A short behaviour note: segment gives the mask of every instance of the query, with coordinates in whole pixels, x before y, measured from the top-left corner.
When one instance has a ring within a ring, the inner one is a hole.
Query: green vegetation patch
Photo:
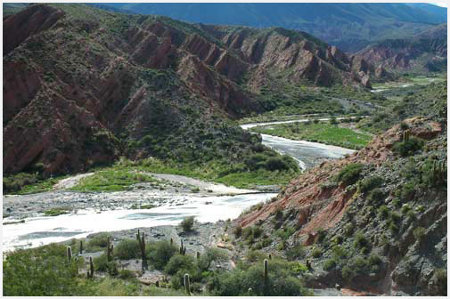
[[[359,149],[367,145],[372,138],[372,135],[368,133],[360,132],[355,131],[349,128],[345,128],[329,123],[316,123],[312,122],[273,125],[262,127],[255,127],[251,129],[252,131],[265,134],[273,135],[296,140],[304,140],[334,145],[354,149]]]
[[[98,191],[96,192],[105,191],[121,191],[130,189],[130,185],[131,186],[138,183],[147,182],[153,182],[158,181],[149,175],[131,171],[124,169],[120,169],[111,168],[107,169],[104,169],[95,173],[94,175],[83,178],[75,187],[70,189],[83,192]]]

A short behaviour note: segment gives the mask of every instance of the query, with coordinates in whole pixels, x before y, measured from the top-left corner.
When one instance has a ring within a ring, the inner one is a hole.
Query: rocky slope
[[[251,151],[251,145],[260,142],[228,123],[226,119],[264,110],[257,91],[264,85],[264,73],[278,74],[282,82],[299,82],[303,80],[319,85],[345,84],[358,87],[371,85],[366,74],[353,72],[351,62],[345,54],[306,34],[279,29],[261,30],[233,27],[195,26],[163,17],[128,15],[103,11],[88,5],[32,5],[18,13],[6,16],[4,20],[4,173],[41,170],[48,174],[84,170],[90,166],[109,162],[122,155],[137,159],[151,155],[185,160],[211,159],[218,153],[222,156],[239,160],[243,152]]]
[[[421,111],[412,110],[404,116],[409,117],[377,137],[365,148],[342,160],[325,162],[295,179],[276,197],[266,204],[254,207],[239,217],[235,222],[236,241],[254,249],[259,249],[274,254],[281,254],[289,259],[299,260],[311,265],[310,272],[306,277],[309,286],[316,288],[342,287],[354,289],[368,294],[446,295],[447,231],[447,195],[446,114],[445,110],[446,96],[441,96],[427,99],[406,97],[404,101],[410,105],[427,101],[429,107]],[[445,90],[447,84],[438,84],[431,89]],[[426,113],[429,117],[410,117],[415,113],[419,114]],[[429,89],[424,89],[423,94],[430,96]]]
[[[379,42],[360,51],[355,56],[368,62],[380,68],[384,68],[390,70],[398,70],[402,71],[406,70],[427,71],[445,71],[447,63],[447,24],[443,24],[427,30],[410,39],[390,39]]]

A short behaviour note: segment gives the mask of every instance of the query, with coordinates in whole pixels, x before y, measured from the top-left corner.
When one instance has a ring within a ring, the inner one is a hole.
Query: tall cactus
[[[267,281],[268,277],[268,260],[266,259],[264,259],[264,280]]]
[[[67,255],[68,261],[70,264],[72,257],[72,251],[70,246],[68,246],[67,249]]]
[[[141,237],[141,235],[139,230],[138,229],[137,238],[141,252],[142,265],[142,269],[143,271],[148,269],[148,265],[146,256],[145,243],[145,235],[143,232]]]
[[[111,244],[111,239],[109,236],[107,239],[107,258],[108,262],[112,260],[113,246],[113,244]]]
[[[80,256],[83,252],[83,242],[84,241],[80,240],[80,245],[79,250]]]
[[[409,140],[410,134],[410,130],[406,130],[403,132],[403,136],[402,138],[403,142],[405,142]]]
[[[200,258],[200,252],[197,251],[196,256],[199,261]]]
[[[186,295],[190,296],[191,295],[190,290],[190,283],[189,274],[185,273],[187,274],[184,274],[184,283]]]
[[[181,242],[179,250],[179,254],[184,255],[185,255],[186,251],[186,248],[183,243],[183,240],[181,240]]]
[[[173,238],[170,238],[170,245],[173,246],[174,240],[173,242]]]
[[[89,259],[89,264],[90,268],[87,273],[88,277],[89,278],[93,278],[94,276],[94,265],[92,256],[90,256]]]

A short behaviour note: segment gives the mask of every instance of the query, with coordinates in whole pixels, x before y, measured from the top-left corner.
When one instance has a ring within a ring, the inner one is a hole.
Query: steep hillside
[[[406,111],[402,118],[428,113],[427,117],[418,116],[406,119],[372,140],[367,147],[342,160],[326,162],[295,179],[271,202],[255,207],[235,220],[237,241],[250,247],[275,254],[279,251],[290,260],[306,260],[306,265],[310,264],[310,272],[307,276],[308,285],[315,288],[344,287],[371,294],[446,295],[447,199],[446,99],[445,91],[442,96],[433,98],[427,97],[428,108]],[[424,97],[404,98],[409,105],[423,103]],[[434,87],[446,91],[444,83]]]
[[[196,23],[242,25],[256,27],[267,27],[278,26],[291,29],[305,31],[341,48],[346,51],[358,51],[372,42],[389,38],[405,38],[414,36],[419,32],[438,24],[446,22],[446,9],[441,7],[428,4],[386,3],[255,3],[156,3],[152,4],[132,3],[112,3],[103,5],[140,14],[150,14],[165,15],[173,18]]]
[[[222,158],[240,162],[244,152],[253,152],[254,145],[260,142],[232,124],[227,119],[267,110],[257,91],[264,86],[264,74],[277,75],[283,83],[305,81],[310,85],[331,85],[335,84],[359,87],[371,85],[366,74],[353,72],[349,59],[341,52],[306,34],[281,29],[257,30],[246,28],[203,26],[195,26],[164,17],[129,15],[109,12],[84,5],[55,4],[51,5],[33,5],[4,19],[4,173],[41,170],[48,174],[85,170],[91,166],[110,162],[120,156],[135,158],[151,156],[188,161]]]
[[[392,39],[381,41],[362,50],[355,55],[362,58],[373,65],[385,68],[389,70],[406,71],[414,71],[418,72],[429,71],[433,72],[440,71],[446,71],[447,67],[447,24],[443,24],[427,30],[410,39]]]

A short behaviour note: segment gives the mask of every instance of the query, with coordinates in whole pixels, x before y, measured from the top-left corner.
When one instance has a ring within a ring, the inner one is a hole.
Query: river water
[[[258,193],[248,194],[248,190],[243,190],[242,194],[231,195],[217,194],[196,194],[191,192],[179,193],[174,193],[170,195],[173,200],[165,201],[159,206],[155,208],[142,210],[132,210],[121,207],[107,210],[81,209],[74,213],[55,216],[35,216],[23,219],[24,223],[2,225],[2,238],[3,250],[9,250],[17,248],[34,247],[75,238],[82,238],[92,233],[104,231],[113,231],[164,225],[177,225],[185,216],[195,216],[199,222],[216,222],[216,221],[236,218],[242,211],[255,204],[268,200],[277,195],[273,193]],[[297,160],[302,169],[310,168],[325,159],[337,159],[353,152],[353,150],[306,141],[296,141],[274,136],[262,134],[262,143],[281,153],[290,155]],[[101,196],[114,200],[121,198],[142,197],[138,190],[134,195],[129,191],[123,192],[103,193]],[[63,191],[53,191],[41,194],[44,197],[60,197],[74,198],[73,192]],[[34,195],[10,196],[7,200],[31,202],[30,197],[34,202],[39,201],[39,196]],[[157,200],[164,195],[149,193],[145,194],[146,199]],[[243,126],[244,130],[258,125],[268,125],[260,123]],[[15,220],[6,218],[3,222]],[[293,122],[295,121],[277,122],[280,123]],[[299,122],[307,120],[299,119]],[[79,193],[80,197],[85,196]]]

